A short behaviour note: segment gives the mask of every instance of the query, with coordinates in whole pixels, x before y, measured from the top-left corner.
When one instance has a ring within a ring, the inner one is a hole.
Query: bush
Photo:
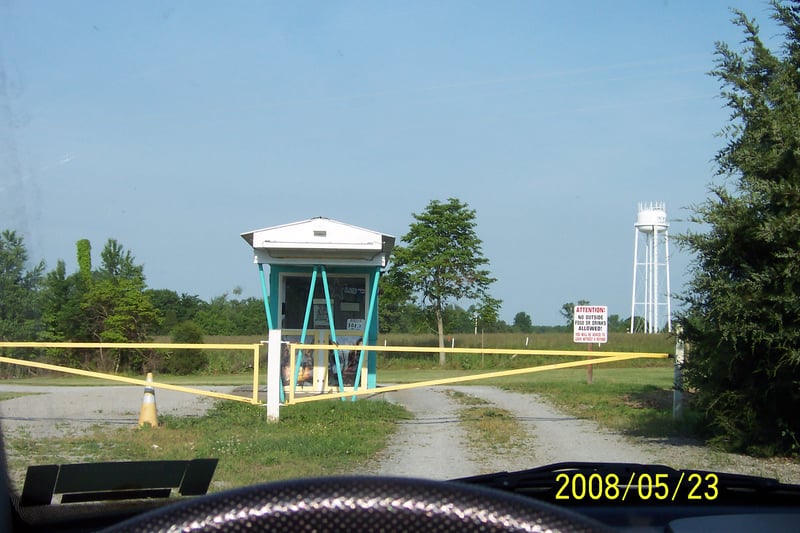
[[[180,349],[168,353],[164,359],[162,371],[170,374],[181,375],[186,375],[202,371],[206,369],[208,365],[208,356],[203,350],[195,349]],[[172,343],[189,343],[196,344],[203,343],[203,336],[201,328],[192,321],[184,321],[176,326],[170,334]]]

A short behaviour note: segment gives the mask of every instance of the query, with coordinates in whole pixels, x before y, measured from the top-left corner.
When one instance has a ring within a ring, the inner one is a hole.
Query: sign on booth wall
[[[607,343],[607,337],[608,324],[607,313],[607,306],[601,306],[590,305],[586,306],[575,306],[574,311],[574,323],[573,341],[576,343]]]
[[[313,320],[314,328],[327,328],[329,325],[329,321],[328,317],[327,306],[324,299],[315,299],[313,305]]]
[[[360,331],[365,329],[365,319],[356,319],[348,318],[346,325],[346,329],[352,331]]]

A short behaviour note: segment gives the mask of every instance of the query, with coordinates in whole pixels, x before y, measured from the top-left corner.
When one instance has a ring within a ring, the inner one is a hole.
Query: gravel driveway
[[[23,430],[35,438],[55,438],[87,431],[97,426],[136,427],[143,399],[143,386],[53,387],[0,385],[0,392],[23,393],[27,395],[0,402],[0,423],[5,434],[12,435]],[[202,414],[214,403],[215,399],[176,391],[157,389],[155,394],[158,413],[185,416],[197,416]],[[234,387],[197,387],[202,389],[230,393]]]
[[[536,395],[510,392],[487,386],[464,386],[417,389],[385,393],[386,399],[404,405],[415,417],[402,422],[387,448],[360,473],[446,479],[504,470],[516,470],[566,460],[619,461],[665,464],[671,466],[748,473],[778,478],[782,481],[800,483],[800,464],[786,460],[763,460],[712,451],[696,442],[632,438],[606,431],[590,421],[567,416]],[[5,433],[11,435],[23,432],[35,438],[49,438],[70,435],[100,427],[133,427],[137,424],[144,390],[137,386],[71,387],[43,387],[0,385],[0,391],[31,394],[0,402],[0,422]],[[524,438],[505,453],[489,453],[470,442],[459,421],[459,410],[463,408],[448,392],[454,390],[479,397],[489,404],[511,412],[524,430]],[[168,390],[156,390],[158,413],[191,416],[200,415],[213,404],[214,399]],[[207,387],[218,392],[232,392],[233,387]]]
[[[776,478],[785,482],[800,483],[800,464],[784,459],[765,460],[714,451],[696,442],[684,440],[632,438],[607,431],[593,422],[567,416],[537,395],[511,392],[488,386],[464,386],[417,389],[386,393],[387,400],[402,404],[414,414],[414,419],[401,422],[397,435],[377,461],[369,466],[364,473],[447,479],[504,470],[511,471],[562,461],[617,461],[663,464],[677,468],[692,468],[743,473]],[[525,442],[518,444],[511,453],[489,454],[471,448],[459,422],[458,412],[462,406],[448,394],[447,390],[456,390],[482,399],[513,414],[527,434]]]

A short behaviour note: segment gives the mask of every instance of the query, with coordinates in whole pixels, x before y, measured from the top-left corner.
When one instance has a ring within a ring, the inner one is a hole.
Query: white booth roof
[[[386,266],[389,255],[395,244],[395,237],[323,217],[317,217],[311,219],[247,232],[240,234],[253,248],[255,254],[254,263],[269,264],[312,266],[317,264],[347,266]]]

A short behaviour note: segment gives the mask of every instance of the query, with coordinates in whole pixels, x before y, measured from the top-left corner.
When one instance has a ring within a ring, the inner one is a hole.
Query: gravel
[[[0,402],[0,421],[4,434],[11,436],[25,431],[34,438],[54,438],[68,436],[93,430],[99,427],[137,427],[143,399],[143,388],[138,386],[55,387],[0,385],[0,392],[26,393],[27,395]],[[213,398],[157,388],[155,395],[158,413],[185,416],[200,416],[215,402]],[[197,387],[202,389],[229,393],[234,387]]]
[[[656,463],[678,468],[688,468],[747,474],[776,478],[783,482],[800,483],[800,464],[787,459],[761,459],[715,451],[693,440],[634,438],[614,433],[599,427],[596,423],[566,415],[537,395],[511,392],[488,386],[468,386],[416,389],[387,393],[386,399],[403,405],[413,413],[414,420],[401,422],[396,437],[376,461],[365,469],[364,473],[447,479],[498,471],[513,471],[563,461],[620,461],[638,463]],[[487,402],[512,413],[525,430],[527,437],[510,452],[500,454],[482,453],[481,447],[471,449],[458,420],[458,411],[462,406],[447,393],[450,389],[481,398]]]
[[[404,405],[413,415],[413,419],[400,422],[397,432],[386,449],[359,473],[366,474],[394,475],[435,479],[449,479],[503,470],[512,471],[560,461],[617,461],[664,464],[678,468],[691,468],[754,474],[800,484],[800,464],[786,459],[759,459],[711,450],[697,442],[687,440],[634,438],[610,432],[589,421],[565,415],[539,396],[505,391],[489,386],[464,386],[415,389],[382,394],[387,400]],[[0,422],[6,435],[27,434],[34,438],[56,438],[103,428],[136,427],[143,396],[143,388],[134,386],[85,387],[45,387],[0,385],[0,391],[32,393],[26,396],[0,401]],[[482,398],[485,402],[512,413],[523,429],[525,436],[500,454],[470,441],[459,421],[459,411],[465,407],[447,393],[450,389]],[[175,391],[156,390],[158,413],[193,417],[203,414],[216,400]],[[206,387],[219,392],[231,392],[234,387]]]

